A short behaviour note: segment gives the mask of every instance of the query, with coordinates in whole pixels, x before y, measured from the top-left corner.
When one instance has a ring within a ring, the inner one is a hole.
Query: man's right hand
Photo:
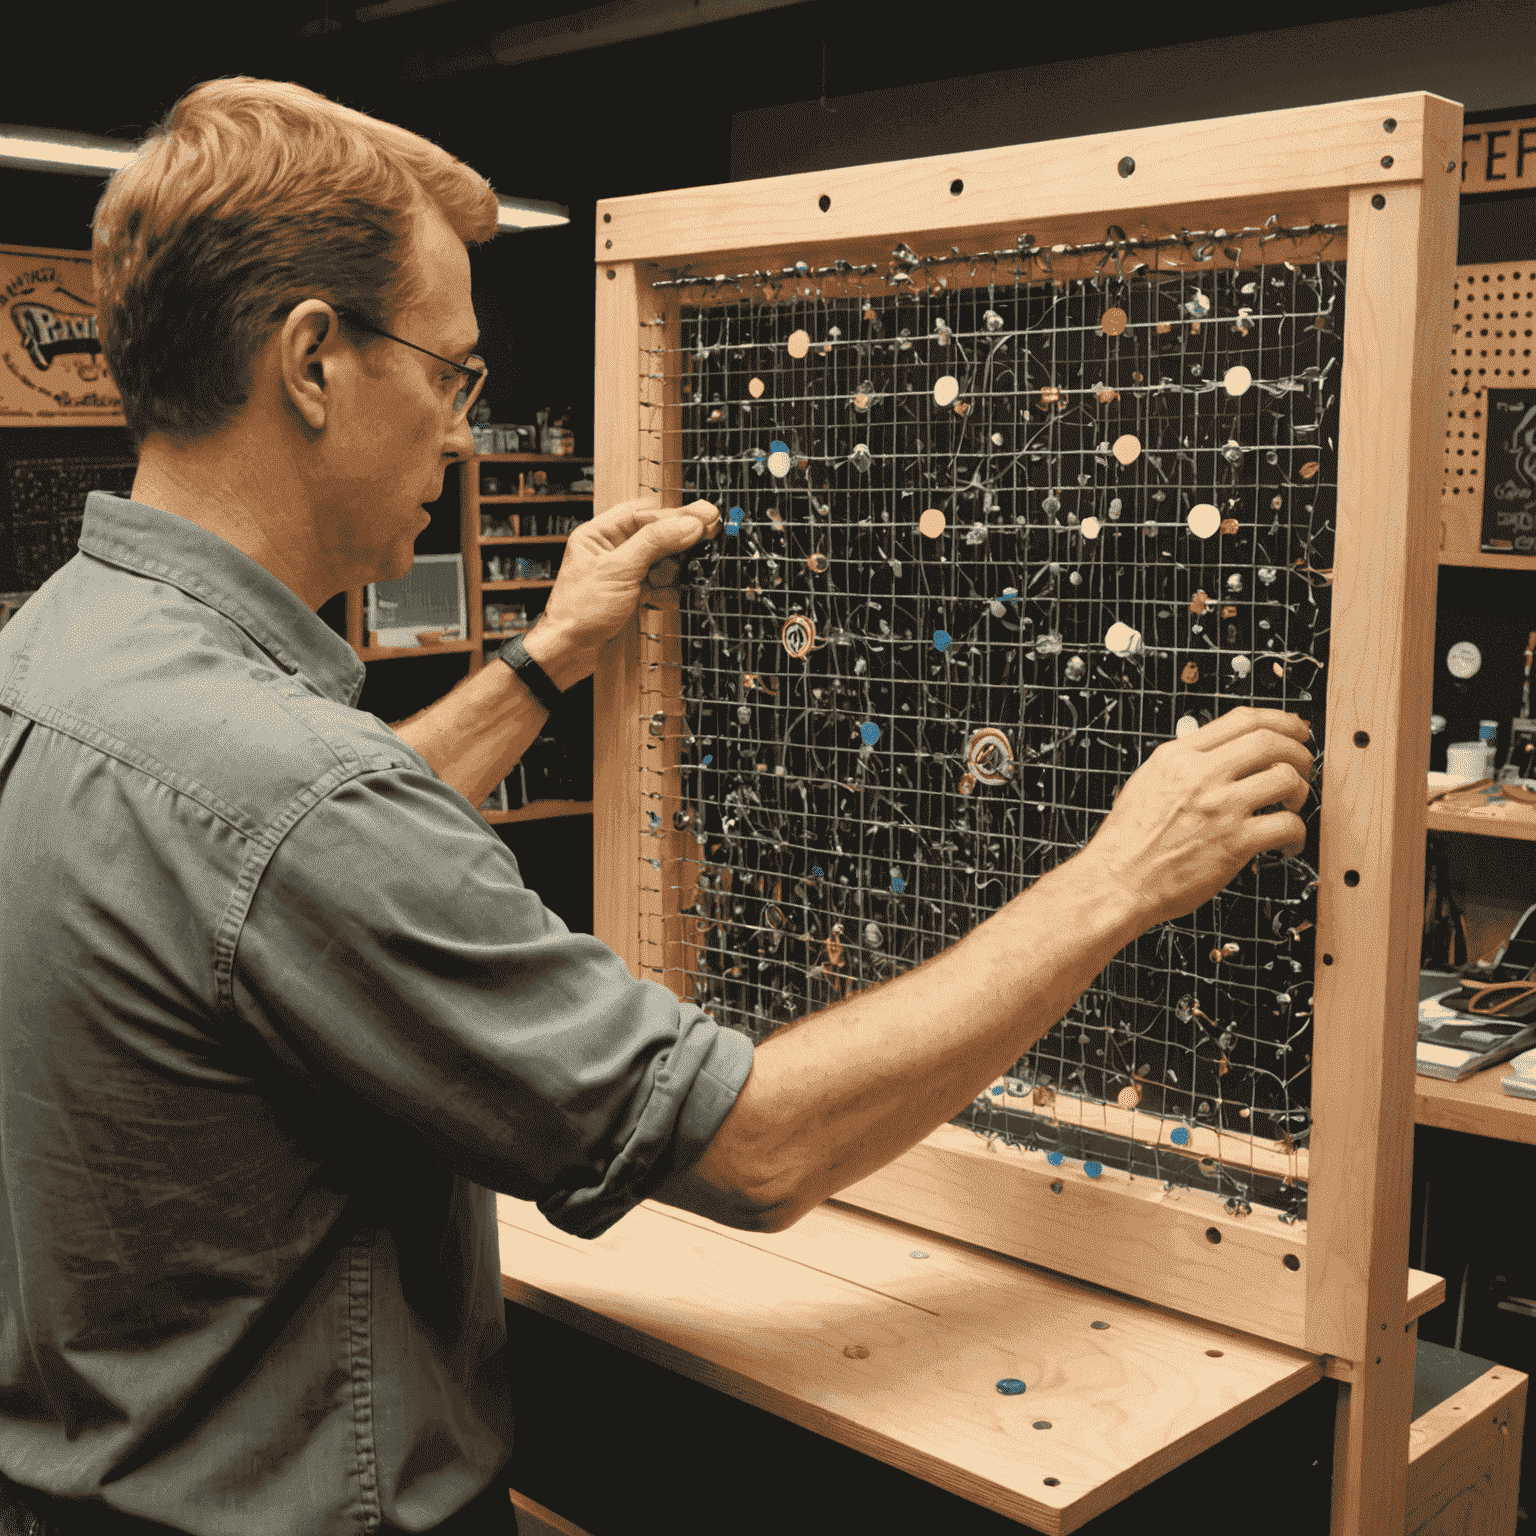
[[[1263,852],[1278,848],[1299,855],[1306,836],[1300,814],[1309,793],[1314,758],[1306,745],[1311,729],[1299,717],[1281,711],[1244,707],[1228,712],[1187,736],[1158,746],[1125,784],[1103,824],[1077,858],[1095,867],[1095,878],[1112,882],[1133,895],[1145,919],[1143,929],[1190,913],[1226,886],[1242,867]],[[1256,815],[1270,805],[1284,808]]]

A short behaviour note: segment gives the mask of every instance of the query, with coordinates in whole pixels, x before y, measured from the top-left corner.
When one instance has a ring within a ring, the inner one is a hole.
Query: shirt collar
[[[290,675],[301,674],[326,696],[355,708],[367,670],[353,648],[271,572],[215,534],[180,516],[103,491],[93,491],[87,496],[78,548],[94,558],[175,586],[233,621]]]

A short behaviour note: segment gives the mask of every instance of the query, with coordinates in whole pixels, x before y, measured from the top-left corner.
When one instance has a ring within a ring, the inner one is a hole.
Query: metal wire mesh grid
[[[862,295],[774,291],[762,276],[681,309],[681,334],[658,332],[653,368],[676,383],[658,441],[685,493],[719,503],[725,531],[688,571],[677,616],[684,751],[648,818],[691,834],[695,855],[658,871],[689,925],[682,989],[718,1020],[754,1038],[936,955],[1089,840],[1130,773],[1157,744],[1243,702],[1291,708],[1309,720],[1319,761],[1324,741],[1345,268],[1316,256],[1201,270],[1145,270],[1055,280],[1023,265],[979,285],[871,281]],[[1172,1141],[1203,1128],[1297,1149],[1307,1138],[1318,798],[1311,799],[1302,857],[1264,856],[1192,916],[1154,928],[1119,955],[1064,1018],[956,1121],[980,1134],[1304,1214],[1303,1182],[1117,1134],[1124,1117],[1048,1116],[1057,1095],[1174,1123]]]

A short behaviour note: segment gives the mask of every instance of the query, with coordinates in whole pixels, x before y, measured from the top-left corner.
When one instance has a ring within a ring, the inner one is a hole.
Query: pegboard
[[[1443,552],[1448,556],[1480,553],[1484,487],[1485,393],[1488,388],[1517,387],[1533,383],[1533,350],[1536,346],[1536,260],[1525,262],[1506,262],[1460,266],[1456,270],[1449,348],[1443,486]],[[1510,564],[1520,563],[1519,557],[1508,557]]]

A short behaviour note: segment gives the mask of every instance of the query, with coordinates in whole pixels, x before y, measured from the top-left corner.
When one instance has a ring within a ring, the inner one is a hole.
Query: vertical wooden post
[[[593,679],[594,701],[593,829],[594,843],[594,933],[639,974],[640,892],[637,774],[642,754],[638,692],[639,618],[631,621],[602,651]],[[635,263],[598,263],[596,270],[594,516],[618,504],[639,499],[654,482],[641,471],[642,376],[650,363],[644,353],[650,331],[641,327],[643,297]]]
[[[1462,113],[1455,105],[1426,97],[1424,181],[1351,192],[1339,454],[1338,513],[1320,868],[1316,1038],[1311,1066],[1313,1130],[1309,1207],[1307,1349],[1352,1361],[1352,1381],[1341,1390],[1332,1527],[1335,1536],[1399,1536],[1403,1530],[1415,1333],[1404,1325],[1412,1153],[1414,1049],[1423,870],[1433,618],[1439,519],[1441,365],[1456,240],[1456,178],[1445,167],[1456,160]]]
[[[692,905],[696,848],[689,830],[675,826],[674,815],[682,806],[678,771],[682,740],[680,608],[675,594],[666,594],[640,606],[639,714],[642,725],[639,810],[641,841],[641,966],[644,974],[686,998],[690,989],[680,908]],[[642,470],[651,471],[647,483],[663,506],[676,507],[684,502],[680,445],[681,411],[680,303],[674,291],[641,290],[643,348],[641,451]]]

